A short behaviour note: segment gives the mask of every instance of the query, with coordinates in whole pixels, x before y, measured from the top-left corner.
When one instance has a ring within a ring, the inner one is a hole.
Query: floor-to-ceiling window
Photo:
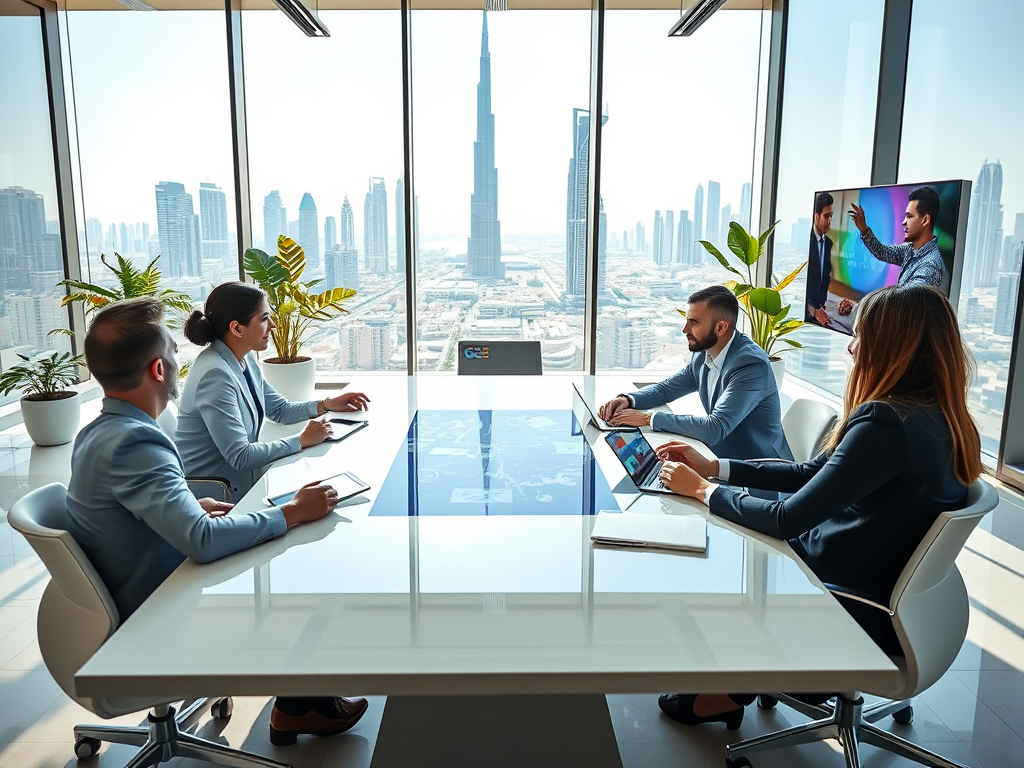
[[[415,182],[419,215],[418,306],[418,358],[420,371],[453,371],[458,339],[524,339],[541,341],[545,372],[582,368],[588,134],[591,13],[571,10],[493,12],[440,10],[412,12]]]
[[[1024,78],[1024,62],[1017,52],[1017,39],[1024,24],[1024,3],[980,0],[971,4],[971,13],[962,13],[963,6],[951,0],[916,0],[913,10],[899,171],[900,183],[956,178],[974,182],[958,311],[962,332],[977,361],[977,374],[970,389],[969,402],[980,429],[984,451],[995,454],[998,450],[1024,244],[1024,144],[1021,140],[1024,111],[1018,85]]]
[[[396,10],[321,11],[320,18],[332,34],[327,38],[307,38],[286,16],[275,10],[248,10],[243,13],[243,41],[253,246],[275,253],[279,234],[289,236],[305,249],[307,267],[303,279],[323,279],[314,289],[344,287],[355,289],[357,295],[346,303],[348,314],[311,327],[304,352],[313,356],[320,371],[406,371],[405,240],[413,231],[403,218],[403,167],[401,37],[401,13]]]
[[[6,117],[0,120],[0,372],[21,362],[18,354],[30,357],[71,350],[71,341],[67,335],[50,334],[51,329],[68,328],[69,312],[60,306],[63,289],[56,286],[64,276],[62,240],[59,225],[52,136],[40,11],[36,6],[18,2],[0,3],[0,107]],[[14,393],[0,402],[16,401],[21,393]]]
[[[863,0],[854,4],[840,0],[791,0],[789,10],[782,128],[777,191],[777,218],[773,270],[780,277],[807,261],[816,192],[870,185],[884,0]],[[809,324],[794,335],[803,345],[803,349],[787,352],[787,373],[834,395],[842,395],[851,359],[846,351],[849,336]],[[792,316],[802,318],[806,292],[806,268],[783,294],[793,307]],[[834,210],[835,225],[848,211]]]

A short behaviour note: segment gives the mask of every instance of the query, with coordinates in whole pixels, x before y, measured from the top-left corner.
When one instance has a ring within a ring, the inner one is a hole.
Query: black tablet
[[[352,474],[346,472],[323,480],[320,484],[332,486],[337,492],[340,502],[371,489],[369,485]],[[298,491],[298,490],[264,498],[264,502],[270,506],[280,506],[292,500]]]
[[[326,438],[325,442],[337,442],[345,439],[369,424],[368,420],[357,420],[338,417],[332,417],[327,420],[331,427],[332,433],[331,437]]]

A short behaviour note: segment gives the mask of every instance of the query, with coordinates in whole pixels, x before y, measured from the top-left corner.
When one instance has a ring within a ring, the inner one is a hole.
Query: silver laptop
[[[646,492],[673,494],[674,492],[667,488],[659,477],[663,463],[658,459],[654,449],[640,431],[615,430],[605,434],[604,438],[639,490]]]
[[[627,432],[634,431],[638,431],[640,427],[624,426],[613,426],[598,416],[599,405],[591,402],[585,397],[576,383],[573,386],[576,394],[583,403],[591,417],[591,421],[597,429],[603,432],[620,431]]]

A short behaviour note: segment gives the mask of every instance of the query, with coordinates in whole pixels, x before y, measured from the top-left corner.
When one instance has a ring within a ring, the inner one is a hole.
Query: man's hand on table
[[[299,439],[300,447],[304,449],[317,445],[333,435],[330,424],[321,419],[311,419],[307,423],[299,435]]]
[[[327,485],[321,485],[321,481],[314,481],[301,487],[292,500],[283,505],[281,509],[285,516],[286,522],[289,528],[300,523],[313,521],[324,517],[336,507],[339,501],[337,490]]]
[[[611,419],[607,419],[612,426],[649,426],[652,421],[652,414],[629,408],[618,410]]]
[[[216,500],[210,497],[205,497],[198,500],[199,505],[212,517],[222,516],[228,513],[234,506],[234,504]]]
[[[679,462],[685,464],[700,476],[706,478],[712,478],[717,477],[720,469],[718,461],[705,458],[696,448],[682,441],[671,441],[661,445],[655,450],[659,459],[664,462]]]
[[[346,393],[322,400],[318,405],[318,414],[322,415],[327,412],[352,412],[366,410],[370,401],[368,397],[362,393],[355,392],[351,393]]]
[[[703,502],[706,491],[710,483],[688,466],[680,462],[667,461],[663,465],[659,476],[665,486],[677,494],[695,499]]]
[[[598,408],[598,416],[605,421],[611,421],[612,417],[620,411],[632,407],[629,399],[624,396],[618,396]]]

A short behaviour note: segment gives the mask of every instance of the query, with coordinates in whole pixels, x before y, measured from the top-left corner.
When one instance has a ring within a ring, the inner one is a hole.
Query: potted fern
[[[276,255],[272,256],[259,249],[247,249],[243,257],[243,269],[267,295],[273,323],[276,327],[270,335],[277,355],[262,360],[264,376],[277,391],[291,401],[309,400],[313,398],[315,379],[315,363],[312,358],[300,353],[302,343],[309,326],[315,322],[333,319],[348,311],[341,304],[356,294],[355,290],[337,286],[316,294],[309,290],[324,281],[318,280],[302,282],[301,277],[305,267],[305,255],[303,249],[292,239],[282,235],[278,238]]]
[[[83,357],[53,352],[51,354],[33,358],[18,354],[23,362],[0,374],[0,392],[5,396],[16,390],[22,390],[21,410],[26,430],[35,444],[41,446],[61,445],[72,441],[78,432],[81,400],[79,392],[70,387],[78,381],[77,367],[85,364]]]
[[[743,226],[734,221],[729,225],[728,248],[745,269],[746,275],[731,264],[715,245],[708,241],[699,242],[726,269],[737,276],[739,280],[729,280],[724,284],[732,290],[749,322],[751,339],[768,354],[777,384],[781,388],[785,370],[785,360],[780,353],[795,348],[802,348],[802,344],[788,336],[803,326],[803,320],[788,317],[792,305],[784,304],[781,293],[799,274],[806,264],[802,264],[780,280],[773,274],[771,287],[755,287],[754,267],[763,254],[767,242],[778,222],[757,237],[747,232]]]

